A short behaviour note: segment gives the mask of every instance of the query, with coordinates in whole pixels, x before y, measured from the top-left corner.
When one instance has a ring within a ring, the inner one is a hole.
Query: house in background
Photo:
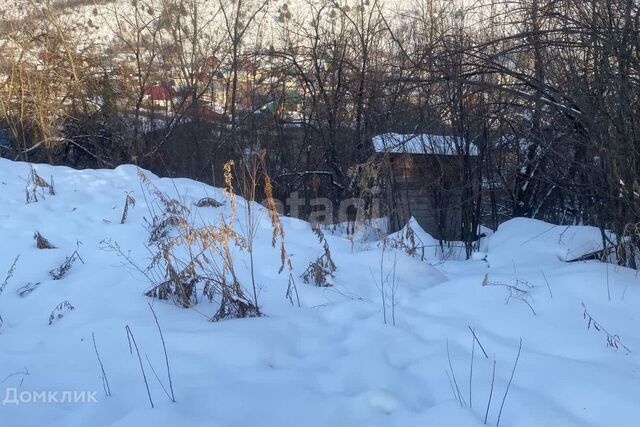
[[[446,240],[460,240],[461,232],[464,157],[470,158],[475,169],[477,164],[478,148],[474,145],[454,136],[422,134],[406,134],[388,133],[375,136],[372,140],[375,160],[381,167],[384,192],[382,196],[382,214],[388,216],[390,231],[401,229],[413,217],[430,234],[437,239]]]
[[[172,99],[175,97],[176,93],[173,87],[162,85],[152,85],[144,88],[144,96],[143,101],[150,107],[154,106],[163,108],[168,109],[171,105]]]

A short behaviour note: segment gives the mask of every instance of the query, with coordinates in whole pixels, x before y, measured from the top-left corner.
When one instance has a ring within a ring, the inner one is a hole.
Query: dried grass
[[[36,247],[39,249],[55,249],[56,247],[47,239],[39,232],[37,230],[34,234],[34,240],[36,240]]]
[[[143,173],[139,172],[145,189],[153,196],[159,210],[158,214],[153,214],[149,226],[149,241],[153,255],[152,262],[145,270],[147,277],[152,280],[153,285],[145,294],[150,297],[174,301],[178,305],[189,308],[197,304],[200,294],[211,301],[220,300],[217,312],[211,317],[212,321],[241,317],[252,317],[261,315],[259,309],[255,303],[250,302],[235,272],[233,253],[230,247],[246,248],[246,244],[241,236],[231,227],[237,211],[237,203],[232,188],[232,161],[225,164],[225,193],[229,199],[232,209],[231,217],[226,219],[222,216],[217,224],[196,226],[193,215],[184,204],[160,191]]]
[[[65,300],[57,305],[51,312],[49,318],[48,324],[51,325],[56,321],[64,317],[65,312],[74,310],[75,308],[69,301]]]
[[[121,219],[120,223],[123,224],[125,223],[128,217],[129,208],[131,207],[135,207],[136,201],[130,193],[126,194],[125,202]]]
[[[310,284],[312,283],[320,287],[331,287],[332,285],[330,279],[334,277],[333,273],[336,271],[336,266],[332,258],[329,245],[324,235],[320,229],[316,228],[314,231],[323,247],[323,252],[315,261],[311,262],[301,277],[306,284]]]
[[[35,168],[31,164],[30,171],[25,188],[26,202],[28,204],[33,203],[37,203],[39,199],[44,199],[46,195],[54,196],[56,193],[52,176],[51,178],[51,183],[48,182],[40,176],[38,174]]]

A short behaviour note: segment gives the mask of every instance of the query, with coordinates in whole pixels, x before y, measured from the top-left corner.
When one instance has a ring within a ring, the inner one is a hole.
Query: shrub
[[[332,286],[329,279],[334,277],[333,273],[336,271],[336,266],[332,258],[328,243],[324,235],[320,229],[316,228],[314,231],[323,247],[323,252],[315,261],[311,262],[306,270],[301,276],[304,282],[308,284],[312,283],[321,287],[328,287]]]

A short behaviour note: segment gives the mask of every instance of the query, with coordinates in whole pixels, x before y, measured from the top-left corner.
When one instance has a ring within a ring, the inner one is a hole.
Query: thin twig
[[[544,272],[544,271],[541,270],[541,272],[548,288],[550,296],[550,298],[553,298],[552,292],[549,281],[548,281],[546,276]]]
[[[147,379],[142,360],[141,359],[138,347],[130,327],[126,324],[125,328],[127,335],[130,350],[130,354],[132,354],[132,342],[135,347],[140,366],[144,381],[148,396],[152,409],[154,406],[151,395]]]
[[[622,343],[619,336],[617,334],[613,334],[603,327],[600,323],[596,321],[588,311],[583,301],[581,304],[583,308],[583,318],[588,320],[587,328],[590,329],[592,325],[597,331],[601,331],[605,333],[607,338],[607,347],[611,347],[617,350],[619,346],[625,349],[629,354],[632,351]]]
[[[23,380],[25,375],[29,375],[29,372],[27,368],[25,366],[24,370],[12,373],[3,378],[1,382],[0,380],[0,384],[3,383],[10,378],[11,378],[18,375],[23,375]]]
[[[101,369],[101,376],[103,384],[103,388],[107,397],[111,396],[111,392],[107,376],[104,367],[103,363],[101,360],[97,346],[94,332],[92,332],[92,337],[94,349]]]
[[[475,340],[478,344],[483,352],[484,355],[486,359],[489,359],[487,354],[484,348],[478,338],[473,328],[472,329],[470,325],[468,325],[468,327],[472,334]]]
[[[450,370],[451,370],[451,374],[459,402],[461,406],[466,406],[466,403],[463,398],[456,380],[455,372],[452,365],[449,349],[449,342],[447,338],[446,344],[448,361]]]
[[[497,420],[496,427],[498,427],[500,422],[502,412],[505,402],[507,396],[516,370],[522,347],[522,338],[520,338],[520,341],[518,351],[513,368],[506,390],[501,403],[500,409]]]
[[[151,368],[152,372],[165,393],[169,399],[173,399],[169,393],[164,385],[162,381],[159,377],[150,360],[147,354],[145,352],[145,357],[147,361],[150,368]]]
[[[151,310],[155,320],[162,342],[165,359],[168,378],[170,391],[171,391],[171,397],[172,402],[176,403],[172,382],[172,380],[166,347],[165,341],[163,335],[157,316],[151,304],[152,303],[148,303],[149,307]]]
[[[17,255],[14,260],[7,273],[4,280],[0,285],[0,294],[1,294],[11,278],[12,278],[15,272],[15,268],[19,260],[20,256],[21,255]]]
[[[475,341],[476,340],[472,339],[472,349],[470,366],[469,383],[469,407],[471,410],[472,406],[472,386],[473,372],[473,368],[475,352]]]
[[[492,396],[494,388],[495,379],[496,361],[494,357],[493,365],[492,378],[490,392],[488,401],[485,413],[484,424],[486,425],[487,423],[488,415],[492,399]]]
[[[447,374],[452,392],[454,398],[459,401],[459,398],[456,393],[451,377],[449,370],[445,370],[446,375]]]

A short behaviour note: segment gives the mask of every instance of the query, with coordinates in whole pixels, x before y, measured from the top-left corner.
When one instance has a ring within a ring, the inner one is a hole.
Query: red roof
[[[175,95],[175,91],[171,87],[161,86],[155,85],[157,86],[151,86],[144,89],[144,95],[150,97],[152,101],[165,101],[171,99]]]

